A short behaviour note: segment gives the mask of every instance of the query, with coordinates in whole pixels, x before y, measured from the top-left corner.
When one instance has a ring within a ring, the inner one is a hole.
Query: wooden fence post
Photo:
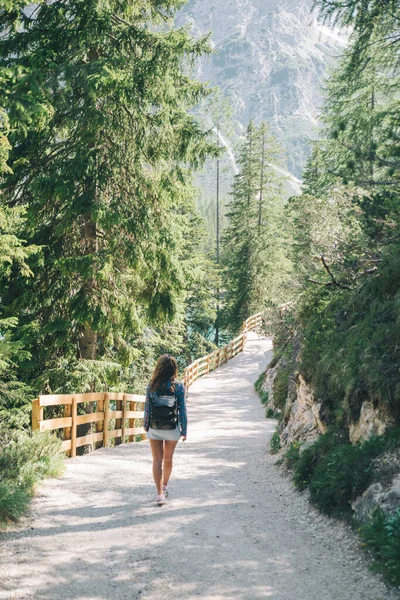
[[[243,332],[242,342],[241,347],[241,351],[243,351],[244,350],[247,339],[247,335],[248,331],[247,327],[246,327]]]
[[[115,429],[122,429],[122,420],[123,419],[119,418],[115,420]],[[121,400],[116,400],[116,411],[122,411],[123,407],[122,404],[123,404]],[[115,437],[115,446],[121,444],[122,442],[122,437]]]
[[[122,434],[121,443],[124,443],[125,441],[126,418],[127,402],[126,398],[123,398],[122,403],[123,416],[122,419]]]
[[[76,447],[77,429],[77,425],[76,421],[77,415],[77,401],[76,397],[72,397],[71,414],[72,419],[71,434],[71,458],[76,457]]]
[[[136,419],[129,419],[128,422],[128,427],[130,428],[134,428],[136,425]],[[134,411],[137,411],[137,403],[135,402],[130,402],[130,409]],[[128,442],[134,442],[135,440],[135,436],[133,435],[129,435],[128,438]]]
[[[32,403],[32,431],[35,431],[40,430],[40,423],[43,419],[43,408],[40,407],[40,402],[39,398],[36,398]]]
[[[108,446],[108,432],[109,410],[109,393],[105,393],[104,406],[104,413],[103,434],[103,446],[106,447]]]
[[[96,403],[96,412],[104,413],[104,397],[102,400],[98,400]],[[104,432],[104,422],[104,418],[103,417],[103,421],[98,421],[96,424],[96,433]],[[95,443],[95,449],[97,449],[101,448],[104,444],[104,440]]]
[[[66,417],[72,417],[72,404],[66,404],[64,407],[63,416]],[[65,429],[64,427],[64,432],[63,439],[66,440],[71,440],[72,428],[73,427],[66,427]],[[69,451],[69,455],[71,455],[71,451]]]

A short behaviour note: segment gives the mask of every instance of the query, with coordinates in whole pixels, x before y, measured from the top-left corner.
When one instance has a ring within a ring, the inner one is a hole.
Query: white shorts
[[[178,441],[180,438],[180,431],[178,427],[176,429],[170,430],[165,430],[155,429],[149,428],[149,430],[146,434],[147,439],[153,440],[157,440]]]

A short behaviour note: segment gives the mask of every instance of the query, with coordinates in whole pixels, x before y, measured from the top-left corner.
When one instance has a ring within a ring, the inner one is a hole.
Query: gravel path
[[[0,599],[16,600],[191,600],[199,597],[208,600],[252,599],[270,598],[274,600],[389,600],[400,597],[397,591],[387,589],[378,577],[370,573],[355,538],[346,526],[326,519],[311,509],[305,497],[293,491],[289,481],[281,475],[268,451],[269,440],[275,423],[264,418],[264,411],[253,391],[253,383],[270,359],[270,343],[252,334],[244,352],[191,387],[189,403],[189,439],[177,448],[170,498],[166,507],[155,507],[151,471],[150,451],[147,442],[98,450],[94,454],[69,460],[66,474],[62,479],[45,482],[33,504],[31,514],[21,525],[0,537]]]

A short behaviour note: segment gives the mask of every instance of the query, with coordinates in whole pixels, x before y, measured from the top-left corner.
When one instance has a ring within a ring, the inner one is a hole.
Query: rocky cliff
[[[266,119],[286,150],[288,169],[293,176],[301,178],[302,169],[308,152],[308,139],[315,134],[317,112],[321,104],[323,81],[333,56],[337,56],[346,44],[346,34],[322,26],[311,12],[312,0],[199,0],[190,0],[178,16],[178,25],[188,24],[194,35],[199,36],[211,31],[215,54],[200,61],[197,76],[220,87],[233,105],[236,118],[244,128],[251,117],[258,121]]]
[[[268,394],[267,411],[279,417],[277,432],[283,455],[290,447],[298,448],[300,453],[316,442],[321,435],[327,432],[328,424],[324,420],[322,405],[310,385],[296,368],[298,348],[290,358],[284,355],[267,369],[260,391]],[[371,482],[362,494],[354,498],[351,504],[354,516],[359,523],[367,523],[373,516],[378,507],[387,515],[396,515],[400,508],[400,447],[396,445],[372,459],[368,468],[372,474]],[[375,436],[383,436],[393,424],[390,418],[381,407],[376,406],[368,399],[362,403],[358,419],[348,423],[348,439],[352,445],[362,444]],[[280,380],[283,372],[285,383],[285,394],[282,395]]]

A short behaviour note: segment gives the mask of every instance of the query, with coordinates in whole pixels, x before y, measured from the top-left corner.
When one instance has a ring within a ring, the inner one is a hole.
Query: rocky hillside
[[[215,54],[201,61],[198,67],[198,77],[218,85],[229,98],[234,108],[236,118],[242,126],[246,126],[250,118],[267,120],[286,150],[288,171],[297,178],[301,178],[302,169],[308,153],[307,140],[315,134],[316,118],[321,101],[321,87],[331,59],[340,52],[346,43],[346,34],[321,26],[311,12],[312,0],[190,0],[181,12],[178,21],[179,25],[190,24],[194,35],[201,35],[211,31]]]

